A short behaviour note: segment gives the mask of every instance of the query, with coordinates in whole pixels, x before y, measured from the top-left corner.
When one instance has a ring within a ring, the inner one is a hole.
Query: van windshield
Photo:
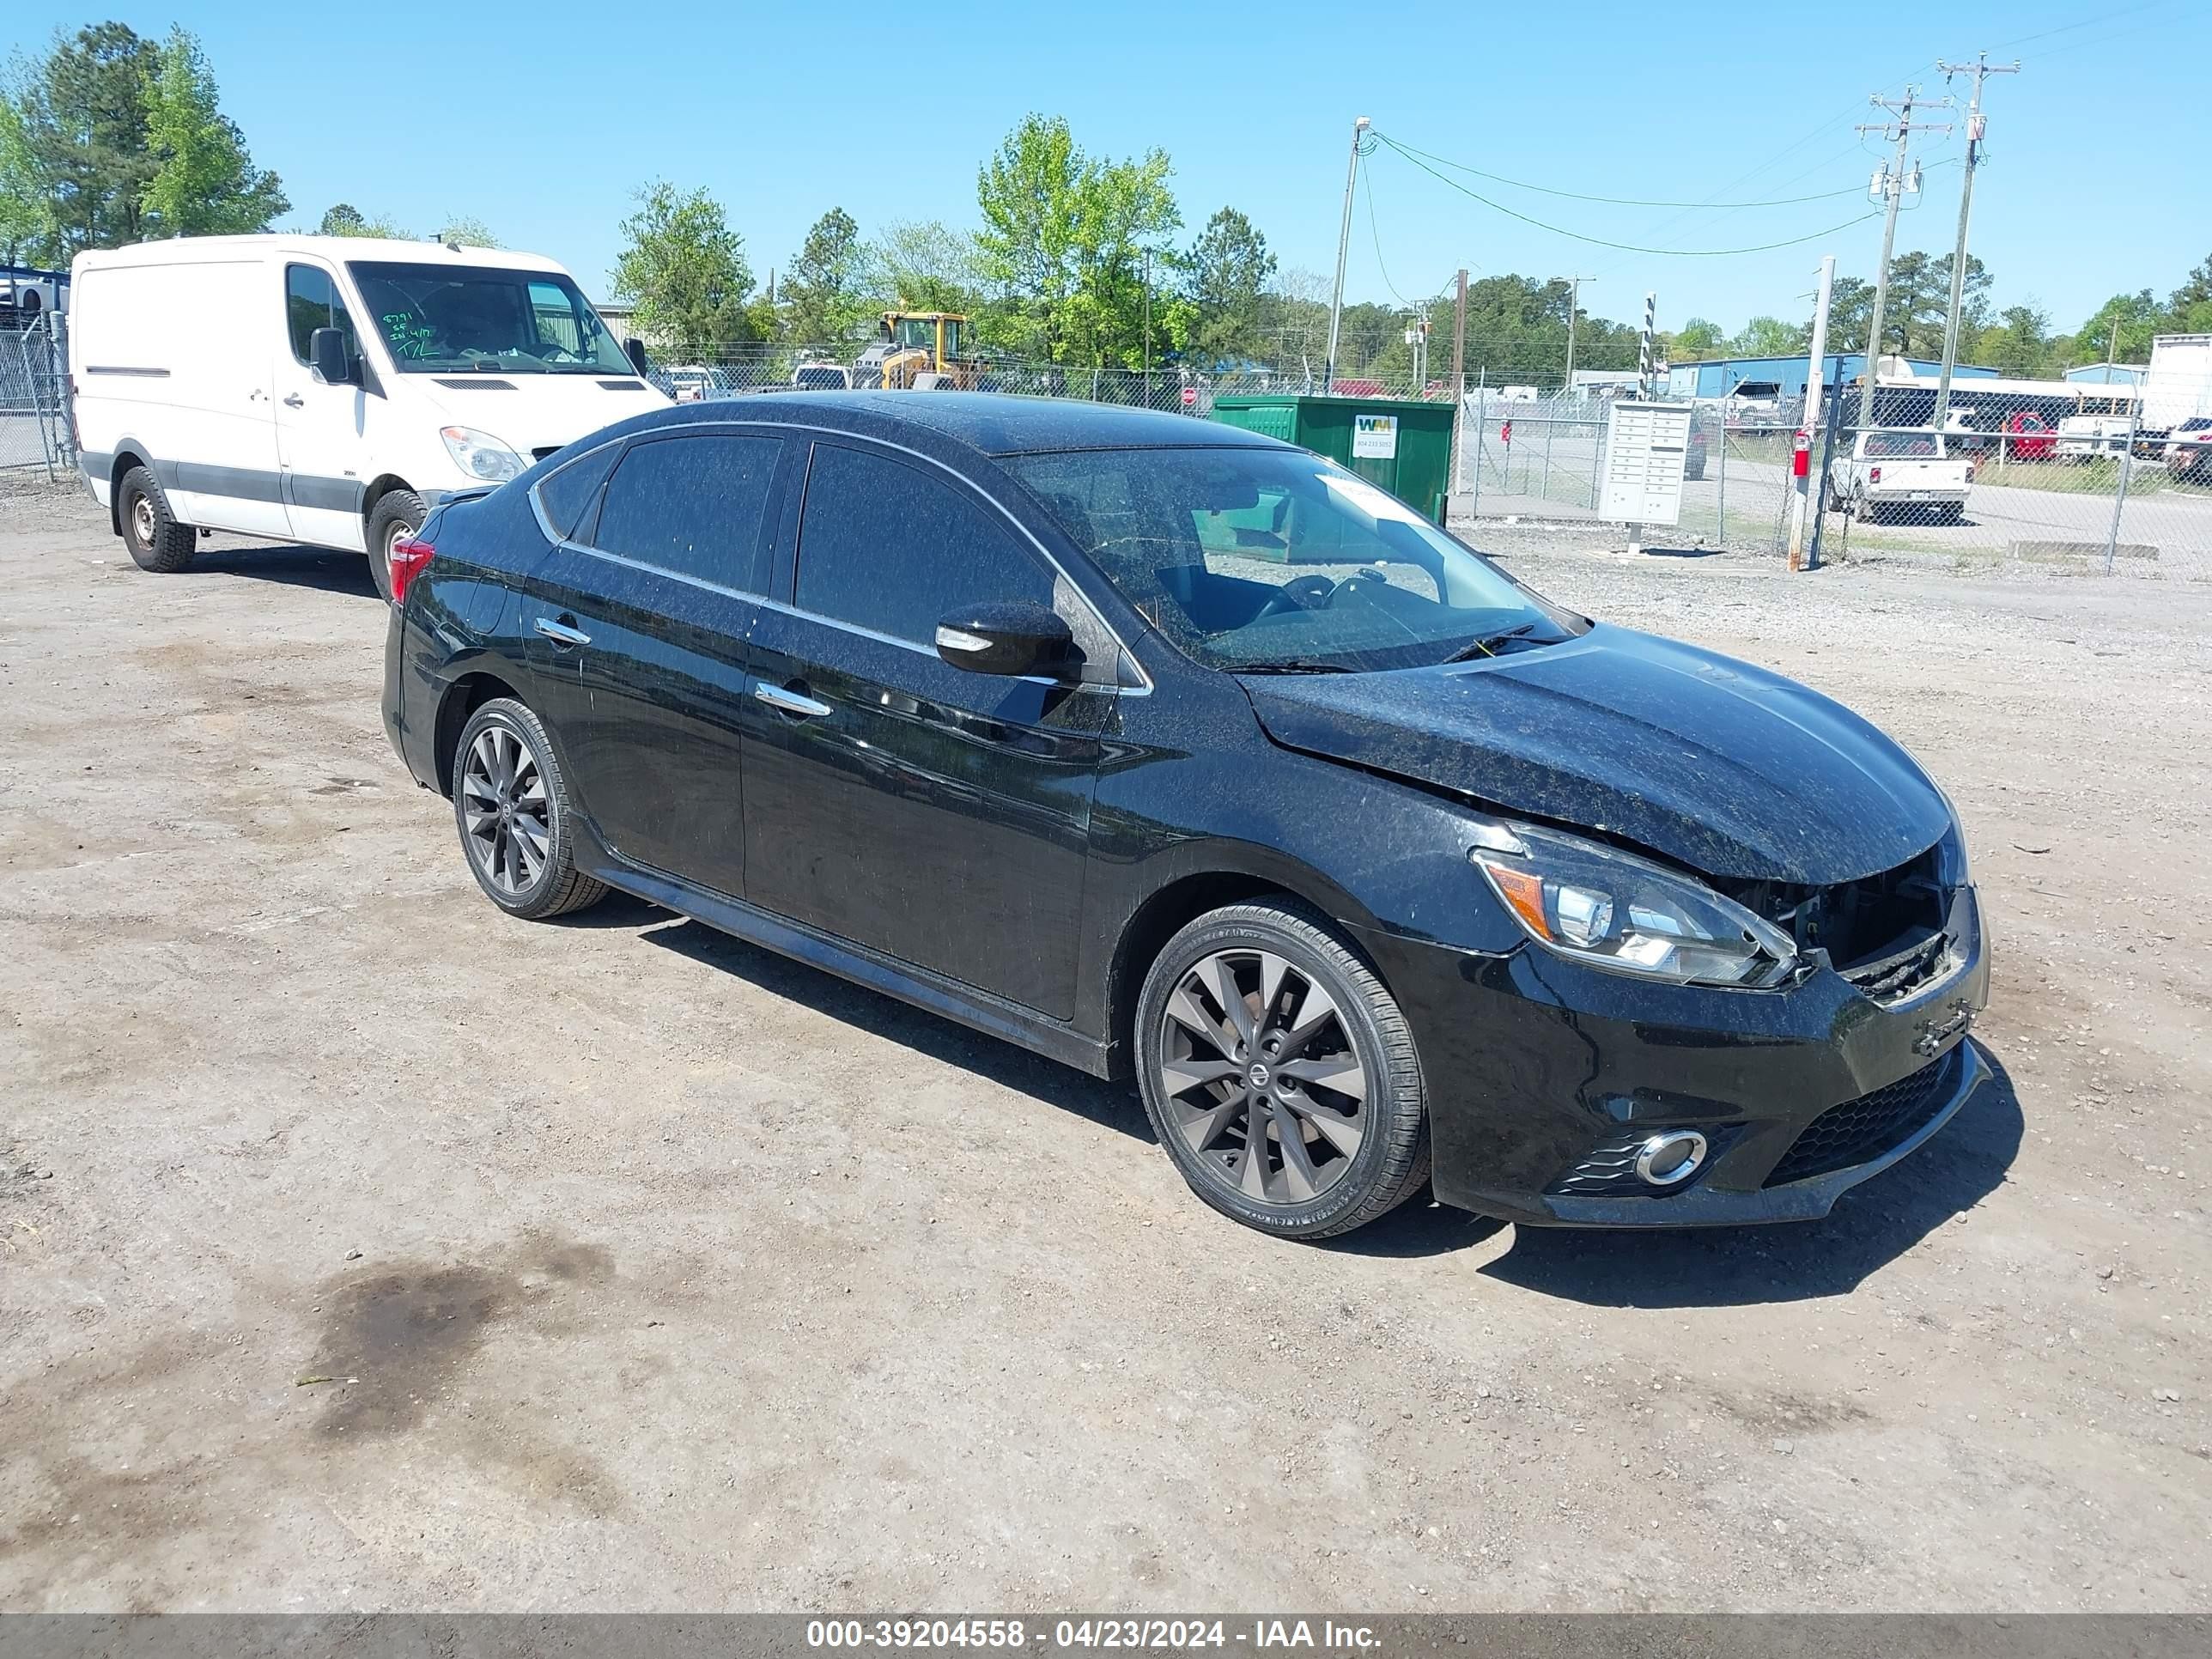
[[[571,280],[559,272],[392,262],[350,262],[348,267],[365,303],[365,328],[380,338],[401,373],[496,372],[505,374],[634,374],[622,348]]]

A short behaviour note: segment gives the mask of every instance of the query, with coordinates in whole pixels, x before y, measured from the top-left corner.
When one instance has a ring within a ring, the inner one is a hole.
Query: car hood
[[[1935,844],[1949,827],[1949,805],[1904,749],[1841,705],[1790,680],[1726,657],[1638,632],[1601,625],[1568,643],[1467,664],[1373,674],[1247,677],[1241,680],[1268,736],[1288,748],[1447,789],[1501,811],[1603,831],[1714,877],[1828,885],[1892,869]]]
[[[447,422],[483,431],[510,446],[527,461],[540,448],[549,452],[629,416],[667,407],[671,399],[633,374],[410,374],[406,380]]]

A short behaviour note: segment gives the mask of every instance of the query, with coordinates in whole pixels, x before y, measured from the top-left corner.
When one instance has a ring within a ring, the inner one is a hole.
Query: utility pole
[[[1464,364],[1466,332],[1468,270],[1462,267],[1456,274],[1455,312],[1453,362],[1454,398],[1464,397]]]
[[[1370,125],[1369,118],[1361,115],[1354,121],[1343,204],[1332,301],[1323,394],[1333,392],[1336,374],[1341,311],[1353,200],[1361,142]]]
[[[1143,252],[1143,363],[1146,400],[1149,404],[1149,376],[1152,362],[1152,250],[1147,246]]]
[[[1919,130],[1950,131],[1949,124],[1934,127],[1912,121],[1918,88],[1909,86],[1900,104],[1874,95],[1869,103],[1896,112],[1894,121],[1860,125],[1859,132],[1879,131],[1887,136],[1893,132],[1897,146],[1894,161],[1878,175],[1878,183],[1887,201],[1884,235],[1867,344],[1857,425],[1863,428],[1872,424],[1878,363],[1896,226],[1902,198],[1909,187],[1917,190],[1917,180],[1909,180],[1904,167],[1912,132]],[[1948,98],[1941,106],[1948,107]]]
[[[1963,291],[1967,269],[1967,246],[1972,192],[1986,120],[1981,111],[1982,86],[1987,74],[2019,73],[2020,64],[1991,68],[1982,52],[1972,65],[1939,61],[1937,66],[1946,76],[1971,72],[1974,83],[1966,120],[1966,141],[1959,218],[1951,276],[1951,288],[1935,422],[1938,433],[1945,429],[1961,325]]]
[[[1804,471],[1798,473],[1796,456],[1793,453],[1793,494],[1790,504],[1788,567],[1792,572],[1805,569],[1805,535],[1808,515],[1820,510],[1811,496],[1815,485],[1810,459],[1812,447],[1820,429],[1826,343],[1835,264],[1833,255],[1822,258],[1810,343],[1805,408],[1796,441],[1804,443]]]
[[[1575,275],[1567,278],[1571,285],[1571,297],[1568,325],[1565,388],[1562,395],[1571,399],[1574,394],[1573,378],[1577,324],[1579,307],[1579,287],[1583,283],[1597,280],[1595,276]]]

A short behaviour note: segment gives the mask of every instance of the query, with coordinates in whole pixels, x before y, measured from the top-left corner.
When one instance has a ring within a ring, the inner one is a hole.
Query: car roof
[[[982,392],[877,390],[811,392],[802,401],[764,396],[677,406],[648,417],[653,425],[696,421],[793,422],[832,427],[887,439],[920,431],[988,457],[1067,450],[1178,447],[1285,447],[1274,439],[1192,416],[1077,400]]]

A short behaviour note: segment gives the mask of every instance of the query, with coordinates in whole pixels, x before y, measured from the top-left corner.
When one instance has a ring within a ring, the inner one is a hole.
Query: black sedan
[[[1990,1073],[1966,1030],[1987,996],[1985,945],[1959,824],[1946,798],[1900,747],[1834,702],[1740,661],[1590,620],[1546,600],[1356,473],[1277,441],[1179,415],[967,393],[832,393],[659,410],[570,447],[490,494],[445,505],[394,558],[385,720],[412,775],[451,799],[464,853],[484,894],[514,916],[550,917],[621,890],[1103,1076],[1135,1075],[1160,1141],[1200,1197],[1239,1221],[1286,1237],[1341,1234],[1431,1185],[1442,1201],[1523,1223],[1640,1226],[1807,1219],[1935,1134]]]

